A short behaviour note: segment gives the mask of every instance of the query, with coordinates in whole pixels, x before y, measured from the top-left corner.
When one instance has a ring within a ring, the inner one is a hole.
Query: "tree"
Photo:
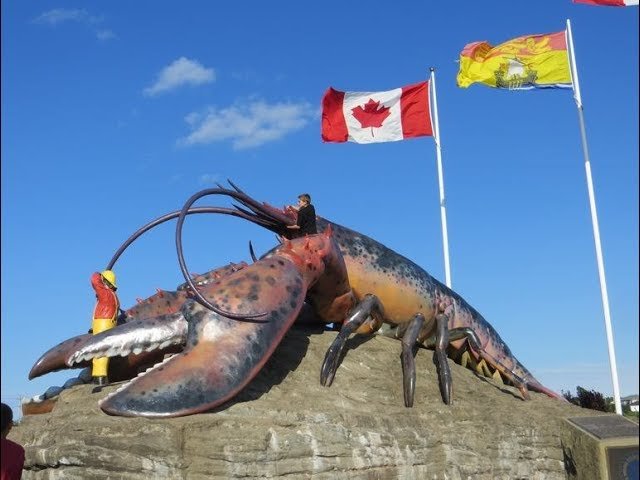
[[[576,396],[572,395],[571,391],[561,391],[564,398],[570,402],[581,407],[606,412],[613,412],[614,410],[612,402],[607,402],[603,394],[594,390],[588,390],[582,387],[578,386],[576,388]]]

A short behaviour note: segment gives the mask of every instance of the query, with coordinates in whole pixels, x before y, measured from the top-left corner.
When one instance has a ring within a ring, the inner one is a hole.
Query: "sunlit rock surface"
[[[532,392],[532,400],[524,403],[515,388],[499,385],[451,362],[453,381],[454,405],[442,404],[431,351],[420,349],[417,355],[418,375],[414,408],[403,407],[400,341],[378,336],[366,342],[352,342],[330,389],[319,385],[320,366],[335,333],[296,329],[289,332],[261,374],[233,401],[214,412],[173,419],[156,420],[108,416],[99,409],[98,400],[118,387],[112,385],[100,393],[91,393],[92,385],[79,385],[63,391],[52,413],[26,416],[8,437],[26,446],[26,461],[23,479],[150,479],[271,478],[281,476],[288,479],[567,479],[561,442],[562,418],[598,414]]]

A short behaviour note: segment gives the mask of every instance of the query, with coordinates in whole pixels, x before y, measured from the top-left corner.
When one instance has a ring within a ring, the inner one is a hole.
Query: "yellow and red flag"
[[[457,85],[463,89],[474,83],[481,83],[491,87],[518,90],[524,90],[538,88],[572,88],[565,30],[557,33],[521,36],[494,47],[485,41],[467,44],[460,55],[460,66],[457,78]]]

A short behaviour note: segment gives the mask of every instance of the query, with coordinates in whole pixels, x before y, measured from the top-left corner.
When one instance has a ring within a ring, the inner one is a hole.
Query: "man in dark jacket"
[[[295,237],[301,237],[307,235],[312,235],[317,233],[315,208],[311,203],[311,198],[309,194],[305,193],[298,196],[298,207],[293,207],[297,212],[297,220],[296,225],[288,226],[289,229],[296,230]]]

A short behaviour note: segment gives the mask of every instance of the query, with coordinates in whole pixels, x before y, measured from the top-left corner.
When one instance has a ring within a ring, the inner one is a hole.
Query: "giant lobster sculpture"
[[[291,239],[292,231],[286,226],[295,224],[295,212],[255,201],[230,182],[233,190],[221,187],[205,190],[191,197],[182,210],[160,217],[139,230],[118,251],[108,268],[112,266],[124,249],[144,232],[165,221],[178,217],[176,236],[180,266],[187,282],[173,292],[162,291],[130,308],[117,327],[97,335],[81,335],[65,341],[45,353],[33,366],[29,379],[63,368],[86,366],[92,358],[105,356],[114,357],[110,373],[112,380],[135,378],[101,400],[101,408],[109,414],[126,416],[173,417],[207,411],[233,398],[260,370],[296,319],[338,325],[340,330],[326,354],[319,381],[330,387],[350,335],[379,333],[401,339],[404,399],[407,408],[413,405],[416,376],[414,358],[419,345],[433,350],[443,402],[452,403],[452,384],[447,355],[485,375],[491,375],[515,386],[527,400],[529,389],[562,399],[559,395],[540,384],[514,356],[491,325],[461,297],[411,261],[365,235],[318,217],[319,234]],[[181,234],[185,216],[196,213],[219,213],[240,217],[278,233],[281,243],[258,260],[252,252],[253,264],[232,264],[191,279],[182,254]],[[232,207],[191,207],[196,200],[208,195],[225,195],[243,205]],[[145,372],[135,376],[137,372],[150,366]]]

